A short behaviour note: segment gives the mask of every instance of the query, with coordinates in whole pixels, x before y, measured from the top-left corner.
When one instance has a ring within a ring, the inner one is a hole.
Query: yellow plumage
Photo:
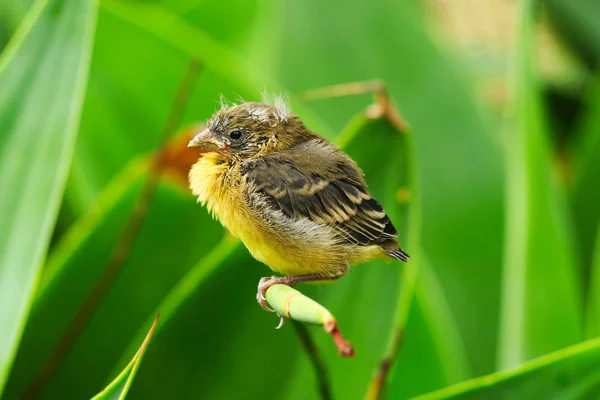
[[[287,277],[262,278],[256,298],[264,308],[268,309],[264,295],[268,287],[277,283],[291,285],[301,282],[333,280],[343,276],[351,265],[379,257],[391,257],[404,261],[409,258],[396,241],[397,232],[381,205],[370,195],[361,170],[351,158],[323,138],[307,129],[298,117],[290,114],[284,103],[278,102],[275,106],[259,103],[246,103],[221,109],[208,121],[207,128],[193,139],[189,145],[200,149],[203,155],[191,169],[189,177],[191,190],[219,221],[235,236],[240,238],[254,258]]]
[[[244,196],[244,181],[238,168],[229,164],[218,153],[206,153],[190,170],[190,187],[194,195],[198,196],[198,200],[235,236],[241,240],[254,258],[280,273],[289,276],[298,276],[308,274],[326,277],[338,274],[341,268],[345,269],[348,265],[362,262],[385,255],[379,246],[355,247],[351,250],[341,248],[330,239],[322,238],[323,234],[317,234],[314,240],[307,242],[299,241],[303,238],[287,238],[277,233],[272,227],[268,226],[257,211],[250,209]],[[347,263],[340,265],[339,260],[340,252],[347,253]]]

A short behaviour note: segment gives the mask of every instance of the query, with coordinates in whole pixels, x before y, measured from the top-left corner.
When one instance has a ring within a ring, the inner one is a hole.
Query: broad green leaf
[[[549,12],[550,19],[561,34],[583,59],[589,66],[593,68],[597,66],[600,59],[600,26],[597,22],[600,12],[600,3],[593,1],[549,0],[545,0],[541,3],[544,4]]]
[[[67,389],[71,396],[79,398],[90,397],[104,383],[132,339],[141,328],[143,332],[127,355],[128,359],[138,346],[156,314],[154,310],[164,296],[195,263],[217,243],[222,235],[222,230],[196,202],[187,189],[176,186],[166,177],[158,188],[130,254],[119,275],[88,326],[44,392],[41,398],[56,398]],[[31,313],[7,389],[8,397],[17,397],[24,392],[48,357],[66,328],[88,295],[107,263],[126,222],[130,216],[148,170],[148,159],[132,163],[114,180],[100,198],[94,210],[74,225],[52,253]],[[93,363],[84,376],[78,373],[83,365]],[[163,324],[169,315],[162,315]],[[145,320],[151,312],[153,319]]]
[[[577,136],[579,140],[573,147],[569,158],[573,159],[571,190],[571,201],[580,257],[584,268],[583,281],[587,281],[589,269],[591,265],[598,224],[600,223],[600,192],[597,188],[600,181],[600,75],[598,75],[585,98],[584,112],[577,128]]]
[[[158,315],[146,336],[146,337],[138,350],[130,362],[125,368],[108,386],[95,396],[91,400],[123,400],[127,395],[145,353],[147,349],[158,322]]]
[[[117,204],[113,211],[119,216],[114,218],[107,215],[97,219],[87,217],[73,229],[74,234],[67,234],[54,262],[50,262],[49,270],[59,272],[48,274],[47,282],[55,282],[55,286],[46,284],[48,299],[41,300],[26,334],[27,347],[19,356],[18,371],[12,375],[10,393],[16,395],[23,393],[33,376],[47,358],[105,264],[108,256],[107,249],[111,249],[123,224],[136,193],[136,182],[130,182],[132,191],[127,193],[123,200],[126,204]],[[162,279],[163,269],[157,263],[162,262],[162,258],[157,259],[153,253],[147,252],[146,257],[151,259],[147,267],[140,264],[139,260],[134,260],[123,267],[125,276],[128,271],[135,270],[131,278],[120,277],[118,288],[111,292],[92,321],[100,330],[93,327],[88,328],[46,391],[43,396],[51,397],[70,384],[72,394],[89,395],[89,387],[105,380],[107,374],[126,347],[117,345],[119,341],[129,341],[132,334],[140,329],[142,322],[129,315],[122,317],[124,322],[119,327],[121,334],[106,335],[104,330],[110,326],[107,318],[114,318],[114,313],[110,307],[123,308],[121,301],[128,305],[132,290],[126,287],[124,282],[135,282],[151,279],[151,272],[161,276],[151,282],[166,291],[175,284],[168,279]],[[178,267],[167,269],[172,277],[180,278],[183,270],[188,269],[199,256],[199,252],[205,252],[204,246],[191,246],[195,251],[181,250],[181,246],[187,246],[190,241],[211,246],[212,240],[219,238],[220,234],[213,234],[201,223],[196,224],[193,220],[175,226],[184,227],[179,234],[168,236],[174,242],[164,256],[173,258],[168,262]],[[141,294],[133,297],[142,303],[132,310],[148,316],[158,304],[157,299],[162,298],[163,292],[156,290],[149,296],[149,285],[143,285],[139,287]],[[80,365],[91,358],[89,354],[97,354],[98,346],[106,349],[96,360],[94,369],[73,387],[70,378]],[[176,18],[172,26],[177,32],[192,33],[195,38],[207,36],[201,32],[196,34],[196,28],[182,21],[183,29]],[[138,24],[131,24],[138,15],[132,7],[123,19],[123,13],[117,15],[117,19],[128,28],[133,27],[139,30]],[[199,56],[197,44],[194,40],[185,40],[183,45],[185,62],[192,56]],[[165,28],[162,20],[143,19],[142,32],[154,35],[157,33],[145,28]],[[145,244],[146,248],[156,249],[171,244],[155,237]],[[198,217],[207,218],[206,212],[195,206],[193,198],[186,192],[185,197]],[[173,43],[172,35],[165,40],[159,35],[156,39],[171,45],[179,51],[182,47],[179,43]],[[216,44],[217,54],[205,53],[213,58],[231,54]],[[56,322],[47,309],[59,309],[64,310]],[[112,136],[109,124],[104,131],[98,130],[98,134],[103,133],[110,144]],[[168,224],[171,215],[167,212],[156,214],[155,218],[166,218],[164,224]],[[181,204],[164,205],[165,210],[181,210]],[[45,337],[39,339],[36,333],[51,326]],[[128,105],[126,101],[117,108],[121,115],[130,115],[122,108]],[[214,81],[214,73],[203,76],[208,82],[217,85]],[[99,235],[94,239],[88,240],[87,228]],[[189,226],[200,229],[189,235]],[[114,206],[101,201],[99,207]],[[103,114],[99,113],[96,121],[101,122]],[[159,16],[164,15],[163,10],[158,6]],[[224,60],[235,64],[239,59]],[[97,145],[103,146],[100,134]],[[117,41],[126,42],[125,37],[119,37]],[[155,234],[159,235],[164,230],[158,229]],[[65,305],[64,309],[55,306],[56,304]],[[112,147],[103,152],[108,155]],[[122,312],[132,312],[128,307]],[[109,13],[114,20],[116,14]],[[70,257],[71,252],[78,257]],[[87,265],[84,270],[79,265]],[[104,117],[111,118],[108,112]],[[103,213],[96,210],[93,214]],[[259,274],[252,281],[258,280]],[[182,218],[184,213],[176,216]],[[128,329],[133,329],[130,335]],[[209,224],[216,227],[214,222]]]
[[[277,66],[267,65],[260,70],[276,70],[279,81],[295,93],[322,86],[377,79],[382,81],[411,126],[414,136],[417,167],[421,180],[423,247],[429,256],[453,310],[461,310],[455,314],[461,334],[464,338],[474,373],[481,374],[493,371],[496,350],[502,251],[503,175],[500,149],[483,112],[470,91],[470,85],[459,65],[433,43],[410,2],[356,1],[349,7],[344,1],[306,1],[266,5],[266,14],[282,8],[281,34],[271,34],[272,26],[265,26],[267,33],[255,47],[264,53],[255,57],[257,64],[275,59]],[[354,114],[368,102],[368,95],[314,101],[311,105],[320,116],[335,128],[341,129]],[[268,54],[277,50],[277,57]]]
[[[600,223],[598,229],[593,260],[591,270],[589,295],[587,299],[586,317],[585,326],[585,334],[587,338],[594,338],[600,336]]]
[[[0,50],[1,52],[17,29],[33,2],[32,0],[23,0],[19,1],[7,0],[0,0]]]
[[[328,366],[334,398],[362,398],[366,393],[375,370],[386,354],[403,289],[411,290],[403,281],[410,276],[409,268],[417,268],[420,261],[418,227],[420,215],[419,204],[419,194],[414,185],[411,150],[413,135],[400,133],[386,121],[371,121],[360,115],[350,123],[340,139],[343,149],[355,159],[364,171],[372,194],[381,202],[400,233],[400,241],[413,258],[406,265],[395,262],[387,263],[375,261],[353,268],[352,272],[329,287],[307,288],[302,292],[309,293],[309,289],[314,289],[312,297],[317,300],[335,315],[345,338],[352,342],[356,351],[355,362],[350,363],[338,357],[336,350],[325,335],[315,334],[315,340]],[[450,349],[455,343],[437,341],[442,331],[434,331],[441,328],[416,310],[430,310],[422,301],[420,289],[416,288],[419,295],[402,305],[411,309],[410,317],[406,323],[405,341],[400,357],[392,374],[397,382],[404,382],[403,393],[417,394],[458,381],[447,379],[445,367],[459,369],[457,365],[465,362],[461,349]],[[287,398],[314,398],[317,394],[315,384],[308,386],[301,382],[314,381],[314,371],[304,355],[297,368],[296,377],[287,384]],[[456,359],[442,360],[440,356],[447,352],[457,355]],[[464,379],[467,375],[458,373],[453,378]]]
[[[140,3],[136,5],[127,4],[113,0],[107,0],[102,3],[103,9],[124,22],[151,34],[161,41],[191,58],[199,60],[204,66],[218,76],[227,81],[236,89],[238,96],[248,100],[257,98],[259,94],[266,90],[277,92],[283,92],[280,86],[268,76],[262,72],[261,68],[249,63],[244,57],[240,56],[229,47],[217,40],[199,26],[193,25],[178,15],[159,5],[150,3]],[[315,130],[328,137],[332,136],[330,128],[304,105],[291,96],[291,101],[295,108],[295,112],[303,117],[304,121],[313,125]]]
[[[0,394],[4,386],[18,345],[59,208],[72,155],[79,121],[83,94],[85,89],[96,16],[96,4],[92,0],[71,2],[56,0],[39,1],[33,6],[0,59],[0,145],[0,241],[0,324]]]
[[[394,369],[390,374],[391,379],[385,392],[390,399],[401,398],[406,398],[427,392],[433,387],[444,387],[450,384],[463,381],[472,375],[466,356],[466,349],[459,332],[455,317],[443,292],[442,286],[435,274],[423,250],[419,254],[420,258],[418,278],[416,282],[415,299],[407,321],[407,330],[405,340]]]
[[[178,85],[191,57],[156,37],[153,33],[143,30],[101,7],[99,15],[94,52],[94,61],[91,66],[88,90],[85,100],[79,137],[67,192],[69,203],[76,213],[86,213],[105,186],[122,168],[135,157],[155,149]],[[220,93],[233,99],[238,96],[239,90],[204,65],[192,90],[191,102],[186,107],[185,124],[208,118],[218,103]],[[167,3],[180,12],[194,13],[199,10],[214,9],[214,1],[195,2],[180,5]],[[223,30],[230,41],[243,34],[245,24],[238,23]],[[209,18],[203,21],[210,28],[215,19]],[[232,11],[228,2],[226,7],[219,7],[224,12]]]
[[[590,338],[600,336],[600,234],[600,213],[599,208],[600,198],[597,184],[600,180],[600,77],[597,76],[586,100],[586,111],[581,119],[579,130],[580,141],[573,149],[571,156],[576,162],[573,169],[573,177],[571,198],[575,225],[579,241],[579,248],[585,272],[584,282],[590,282],[588,291],[585,327],[586,327],[586,337]]]
[[[501,335],[499,349],[499,365],[504,368],[513,366],[556,349],[578,342],[582,338],[581,292],[576,279],[576,266],[567,221],[567,208],[558,186],[557,179],[551,168],[551,157],[546,135],[546,128],[539,97],[537,80],[533,70],[534,22],[533,1],[525,0],[520,4],[516,30],[517,42],[515,50],[512,83],[512,109],[507,125],[507,223],[505,249]]]
[[[300,349],[290,325],[278,330],[274,329],[279,321],[274,314],[265,312],[256,302],[256,286],[261,275],[269,275],[268,269],[251,258],[245,248],[230,238],[226,238],[193,267],[156,308],[166,319],[161,326],[153,345],[153,352],[145,359],[144,368],[139,374],[131,395],[138,398],[158,397],[189,398],[281,398],[282,384],[289,379],[291,368]],[[161,383],[157,384],[155,376],[161,376]],[[321,335],[326,335],[320,327]]]
[[[400,234],[399,241],[412,258],[407,265],[394,261],[388,264],[378,260],[362,265],[356,266],[346,279],[342,279],[327,291],[321,290],[315,298],[334,313],[347,339],[355,345],[356,363],[349,364],[336,356],[336,352],[326,346],[328,338],[318,337],[317,343],[329,360],[330,375],[334,397],[345,398],[361,397],[365,394],[374,372],[388,350],[388,344],[398,311],[398,301],[403,281],[420,260],[416,253],[418,237],[413,237],[414,229],[418,232],[420,195],[414,186],[414,175],[412,153],[412,135],[400,132],[384,120],[372,121],[359,114],[342,133],[340,140],[344,150],[355,160],[364,171],[371,193],[384,207]],[[288,388],[290,398],[315,397],[304,391],[297,389],[298,382],[292,383]],[[300,376],[315,373],[309,366],[306,372],[299,371]],[[409,200],[401,201],[400,192],[404,192]],[[377,329],[365,329],[366,326],[377,326]]]
[[[67,192],[69,203],[76,214],[87,212],[105,185],[132,159],[155,148],[177,86],[191,57],[201,61],[202,69],[184,114],[184,124],[206,120],[214,111],[221,95],[234,101],[241,96],[247,100],[259,99],[264,88],[277,91],[276,85],[261,78],[231,46],[241,46],[240,41],[248,35],[247,28],[252,24],[253,6],[251,2],[234,1],[225,3],[211,0],[187,2],[168,1],[163,4],[137,2],[103,1],[101,5],[89,86],[83,112],[81,130]],[[220,13],[230,15],[227,25],[221,23]]]
[[[290,327],[286,325],[279,332],[272,329],[278,321],[273,314],[265,313],[254,301],[257,282],[261,275],[267,275],[271,272],[250,258],[246,249],[226,239],[194,267],[148,316],[160,311],[163,318],[163,323],[153,345],[154,351],[145,361],[145,367],[138,379],[133,394],[140,397],[171,395],[184,398],[201,394],[208,398],[228,398],[240,396],[240,386],[245,397],[279,397],[289,389],[287,385],[273,385],[272,382],[286,382],[296,374],[295,357],[299,352]],[[383,353],[385,343],[394,314],[393,300],[399,281],[399,266],[376,263],[358,267],[348,276],[334,284],[321,287],[299,286],[299,290],[328,301],[322,304],[334,311],[345,337],[362,346],[362,353],[357,355],[361,361],[343,369],[345,374],[360,370],[364,373],[360,391],[364,392],[375,364]],[[364,132],[355,148],[372,155],[391,151],[385,131]],[[330,338],[318,327],[313,333],[328,361],[338,364],[338,356]],[[360,294],[365,281],[378,281],[381,290],[368,295],[373,300],[357,302],[356,293]],[[313,371],[302,366],[303,373],[298,379],[308,393],[315,393]],[[371,188],[377,190],[401,177],[390,173],[385,181],[372,180]],[[212,321],[209,330],[190,329],[198,321]],[[384,168],[371,162],[363,166],[369,177],[369,170]],[[163,376],[165,384],[158,388],[154,379],[157,374]],[[392,204],[396,204],[396,191],[386,196]],[[370,347],[379,347],[379,355],[371,354]],[[203,358],[190,357],[190,354],[203,354]],[[223,376],[227,376],[227,385],[222,383]],[[401,210],[391,206],[396,215]],[[220,299],[218,306],[214,304],[215,297]],[[230,362],[231,358],[237,360],[234,367]],[[360,364],[366,359],[371,360],[369,364]],[[390,158],[392,163],[404,160]],[[337,317],[339,309],[345,311]],[[221,296],[224,290],[228,297]],[[269,375],[269,380],[260,379]],[[165,369],[165,362],[171,368]]]
[[[595,339],[572,346],[541,357],[515,368],[485,376],[461,383],[442,390],[417,397],[413,400],[458,399],[484,399],[488,400],[505,399],[530,399],[537,398],[564,399],[595,399],[600,395],[600,339]]]

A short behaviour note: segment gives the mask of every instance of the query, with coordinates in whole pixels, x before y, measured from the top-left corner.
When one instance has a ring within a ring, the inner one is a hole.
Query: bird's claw
[[[276,312],[268,304],[266,297],[266,292],[269,288],[275,284],[284,283],[285,279],[279,277],[273,276],[271,277],[264,277],[259,281],[257,295],[257,301],[261,307],[267,311],[272,312]],[[275,329],[280,329],[283,325],[285,321],[284,317],[278,314],[277,315],[280,319],[279,323]]]
[[[275,329],[279,329],[284,325],[285,319],[284,317],[278,314],[277,315],[280,319],[279,323]]]
[[[275,283],[274,281],[276,277],[263,277],[259,282],[258,286],[257,297],[257,301],[261,307],[265,310],[269,312],[276,312],[268,304],[266,297],[266,293],[267,289]]]
[[[275,312],[268,304],[268,303],[263,293],[262,294],[260,290],[257,293],[257,301],[261,307],[265,310],[269,312]]]

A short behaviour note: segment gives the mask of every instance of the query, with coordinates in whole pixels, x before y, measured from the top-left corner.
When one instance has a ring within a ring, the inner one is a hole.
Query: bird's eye
[[[240,139],[242,135],[242,132],[236,128],[229,133],[230,138],[235,140],[236,139]]]

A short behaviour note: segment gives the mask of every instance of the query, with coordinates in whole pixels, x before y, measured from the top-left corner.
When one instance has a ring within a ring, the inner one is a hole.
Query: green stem
[[[409,196],[410,201],[407,216],[408,226],[405,237],[406,243],[411,259],[403,266],[404,270],[397,306],[397,310],[388,348],[378,367],[370,384],[365,398],[370,400],[381,399],[384,393],[386,382],[390,372],[400,353],[404,341],[406,325],[414,297],[418,274],[420,226],[420,204],[418,200],[418,192],[414,158],[412,134],[408,132],[399,132],[403,138],[404,161],[398,160],[404,164],[399,167],[405,169],[406,183],[404,187],[410,189]],[[394,168],[390,168],[390,174],[397,173]]]
[[[322,400],[330,400],[333,398],[329,384],[329,375],[325,364],[308,330],[304,324],[300,322],[292,320],[292,322],[301,345],[305,350],[314,369],[318,384],[320,396]]]

